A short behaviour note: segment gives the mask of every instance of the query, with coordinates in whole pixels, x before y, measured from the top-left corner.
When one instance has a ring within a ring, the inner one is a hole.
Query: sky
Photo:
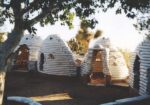
[[[99,22],[94,30],[90,30],[94,32],[98,29],[102,30],[104,38],[105,37],[106,37],[110,38],[111,42],[117,47],[118,47],[131,50],[132,51],[134,51],[139,42],[143,41],[144,35],[139,34],[137,30],[134,28],[133,23],[137,22],[136,21],[135,19],[130,19],[125,16],[125,14],[119,15],[115,15],[114,10],[109,10],[108,12],[104,13],[102,13],[102,12],[91,17],[95,17],[98,21]],[[53,34],[57,34],[63,39],[66,41],[70,40],[69,39],[74,37],[77,33],[80,27],[80,20],[77,18],[76,17],[73,23],[74,24],[74,28],[70,30],[68,26],[61,26],[59,22],[58,22],[54,25],[47,25],[44,27],[42,27],[38,24],[35,25],[35,28],[37,28],[37,35],[41,37],[43,40],[49,35]],[[12,26],[7,23],[6,24],[4,29],[8,31],[10,31]],[[27,30],[25,33],[26,34],[28,34]],[[1,30],[3,30],[2,28]]]

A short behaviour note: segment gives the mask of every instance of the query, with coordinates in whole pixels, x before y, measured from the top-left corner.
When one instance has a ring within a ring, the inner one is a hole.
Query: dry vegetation
[[[129,63],[131,63],[131,59],[132,53],[130,50],[126,49],[119,49],[120,51],[123,55],[128,68],[129,68],[131,64]]]

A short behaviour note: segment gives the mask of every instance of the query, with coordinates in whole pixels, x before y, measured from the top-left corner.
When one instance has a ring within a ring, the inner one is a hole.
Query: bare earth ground
[[[88,86],[84,84],[79,80],[74,78],[68,77],[60,77],[49,75],[37,73],[21,72],[8,72],[7,74],[6,81],[6,85],[5,92],[6,96],[15,96],[34,97],[38,96],[42,99],[39,102],[43,105],[99,105],[99,104],[108,102],[113,101],[117,99],[119,99],[134,96],[130,94],[129,93],[129,88],[121,87],[117,87],[113,86],[109,87],[98,87]],[[23,104],[5,101],[7,102],[6,105],[26,105],[24,104]],[[66,96],[59,96],[62,98],[67,98],[63,100],[58,98],[56,94],[66,94]],[[54,97],[54,101],[53,99]]]

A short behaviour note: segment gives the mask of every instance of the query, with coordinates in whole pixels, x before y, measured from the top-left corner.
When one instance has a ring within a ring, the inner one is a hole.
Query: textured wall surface
[[[94,50],[102,50],[102,52],[103,70],[104,74],[109,75],[111,75],[112,79],[113,80],[126,79],[129,74],[128,69],[123,56],[121,52],[111,44],[110,40],[107,38],[101,38],[95,42],[88,51],[84,59],[82,66],[81,65],[82,71],[82,75],[88,74],[91,70],[92,60]]]
[[[59,36],[55,35],[51,35],[49,36],[43,41],[40,51],[38,63],[38,71],[43,73],[55,75],[59,75],[74,76],[76,75],[76,71],[75,60],[73,56],[72,52],[65,41],[62,40]],[[43,53],[42,57],[43,56],[41,59],[41,53],[42,55]],[[41,68],[39,67],[42,66]]]
[[[137,48],[134,55],[132,59],[132,63],[130,75],[130,85],[131,87],[136,89],[137,90],[138,90],[139,94],[142,95],[146,94],[150,94],[150,40],[146,39],[137,47]],[[138,56],[139,57],[139,71],[138,70],[138,69],[135,69],[135,66],[137,66],[135,62],[135,58]],[[139,87],[139,89],[137,89],[138,88],[134,85],[138,85]],[[138,71],[139,73],[139,75],[137,75]],[[139,80],[137,79],[138,77],[139,79]],[[139,84],[136,84],[137,83]]]

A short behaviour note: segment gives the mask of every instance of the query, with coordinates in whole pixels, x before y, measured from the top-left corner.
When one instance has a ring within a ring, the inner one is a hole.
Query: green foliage
[[[2,0],[0,4],[0,6],[2,9],[2,14],[0,17],[2,17],[2,16],[7,19],[9,19],[10,23],[14,24],[19,23],[23,25],[23,29],[26,30],[26,29],[30,32],[34,32],[35,34],[35,30],[33,26],[35,24],[38,22],[40,22],[41,26],[44,26],[46,24],[55,24],[56,21],[61,21],[62,26],[63,25],[67,24],[69,27],[69,28],[73,28],[73,22],[74,16],[77,16],[81,18],[81,19],[85,19],[86,18],[95,12],[95,6],[96,2],[94,1],[88,0],[84,1],[76,0],[37,0],[12,0],[8,1],[6,0]],[[93,19],[89,19],[89,26],[94,27],[96,21]],[[38,15],[35,15],[35,11],[36,13]],[[72,12],[70,11],[75,10]],[[31,16],[34,15],[36,16]],[[23,23],[22,21],[23,19]]]
[[[87,52],[89,43],[91,39],[92,37],[93,39],[93,35],[92,32],[90,32],[88,31],[89,25],[88,21],[84,20],[83,20],[80,25],[80,28],[78,32],[75,37],[76,38],[71,39],[68,43],[72,51],[76,52],[78,54],[85,54]]]
[[[79,45],[77,41],[75,41],[77,40],[73,38],[71,39],[67,42],[72,51],[77,52],[78,54],[79,49]]]
[[[23,28],[29,30],[29,32],[34,32],[32,26],[38,22],[40,22],[41,26],[43,26],[46,24],[55,24],[56,21],[60,20],[62,25],[66,24],[70,27],[68,28],[73,28],[73,24],[72,23],[74,16],[77,16],[86,23],[89,27],[94,28],[97,22],[94,18],[90,19],[88,18],[89,16],[94,14],[96,9],[102,10],[105,12],[109,9],[114,8],[114,6],[116,10],[116,14],[120,14],[124,12],[128,18],[133,18],[137,17],[138,19],[138,23],[137,27],[142,30],[145,29],[149,30],[150,13],[150,0],[100,0],[1,0],[0,3],[0,7],[1,13],[0,18],[4,17],[3,18],[3,22],[7,19],[9,19],[10,23],[15,24],[19,22],[22,17],[24,17],[22,22]],[[147,14],[147,16],[141,17],[138,16],[142,14]],[[37,12],[37,16],[31,16]],[[74,10],[74,12],[70,11]]]
[[[102,32],[101,30],[97,30],[95,34],[94,35],[91,31],[90,33],[88,29],[89,28],[87,24],[88,24],[88,22],[84,20],[83,20],[80,25],[80,28],[78,32],[75,37],[76,38],[71,39],[68,43],[72,51],[76,52],[78,54],[82,54],[83,55],[87,52],[90,40],[94,38],[97,38],[101,36]]]
[[[73,12],[67,11],[69,10],[64,10],[64,13],[60,15],[60,19],[62,23],[60,24],[65,25],[65,23],[68,25],[70,29],[73,28],[73,23],[72,25],[75,15],[75,13]]]

